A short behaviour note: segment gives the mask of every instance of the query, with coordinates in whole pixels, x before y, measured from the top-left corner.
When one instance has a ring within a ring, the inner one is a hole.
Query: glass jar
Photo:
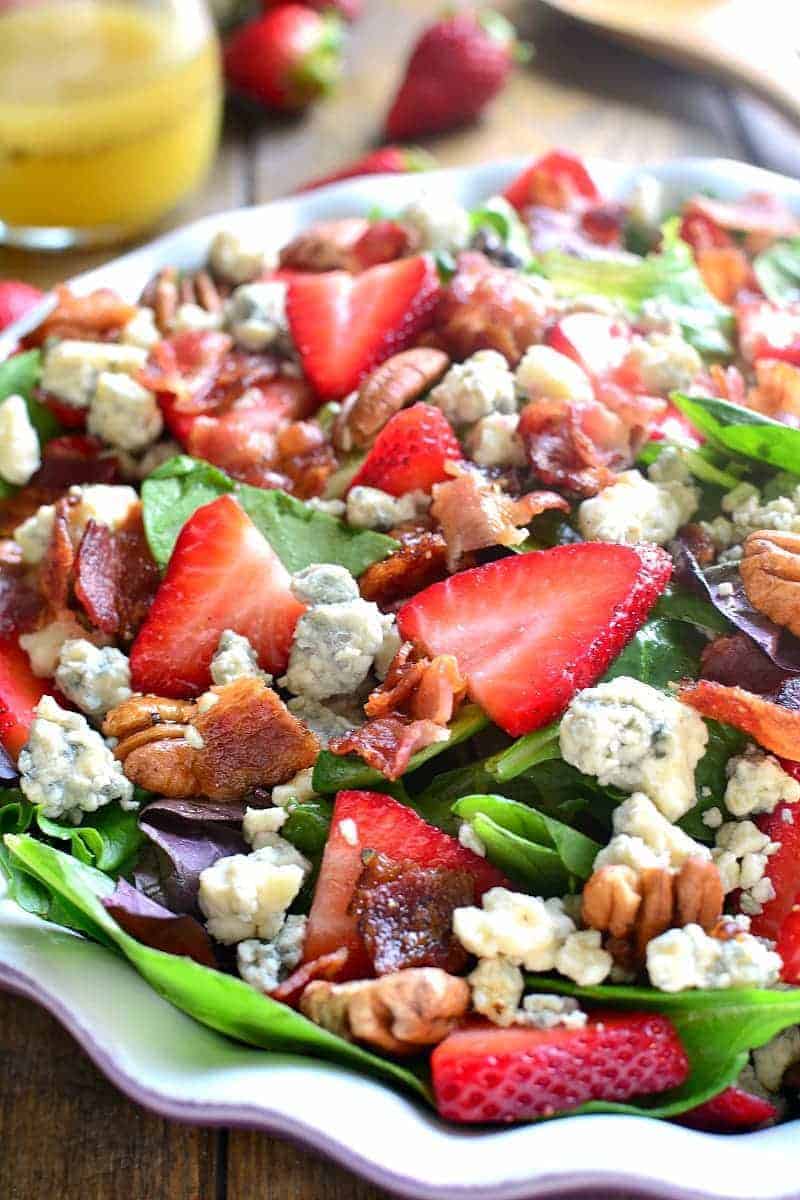
[[[150,227],[199,185],[212,162],[218,141],[222,93],[219,52],[213,24],[200,0],[0,0],[0,243],[44,250],[106,244],[126,239]]]

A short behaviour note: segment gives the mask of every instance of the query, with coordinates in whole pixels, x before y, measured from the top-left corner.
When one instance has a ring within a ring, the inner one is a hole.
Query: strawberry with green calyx
[[[342,21],[333,12],[322,15],[303,5],[283,4],[236,30],[227,44],[224,55],[226,76],[233,89],[274,109],[285,111],[301,110],[326,93],[337,83],[341,72]]]
[[[462,11],[446,15],[424,31],[414,47],[402,82],[386,120],[386,132],[390,138],[401,140],[437,133],[475,120],[487,104],[503,87],[515,62],[527,56],[527,49],[517,41],[514,27],[503,17],[489,9],[476,11]]]
[[[339,181],[364,175],[408,173],[432,169],[437,165],[433,156],[420,148],[386,145],[368,153],[355,161],[329,174],[314,178],[300,187],[298,191],[307,191]]]

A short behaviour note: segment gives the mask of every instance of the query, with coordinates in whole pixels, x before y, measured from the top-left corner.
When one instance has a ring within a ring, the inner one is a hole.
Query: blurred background
[[[87,225],[107,241],[136,241],[204,214],[290,194],[311,179],[337,171],[387,143],[420,146],[440,165],[461,165],[503,156],[536,154],[551,146],[643,164],[679,155],[714,155],[738,158],[792,174],[800,173],[800,134],[790,121],[744,90],[648,57],[535,0],[499,0],[492,8],[512,24],[518,42],[486,90],[498,93],[479,112],[436,114],[455,127],[430,135],[407,107],[387,131],[386,120],[414,47],[441,16],[427,0],[334,0],[340,21],[302,7],[255,0],[213,0],[213,19],[226,50],[227,84],[218,150],[216,51],[200,0],[149,0],[146,6],[19,0],[0,0],[0,222],[24,227]],[[58,255],[0,250],[0,277],[17,277],[44,287],[109,258],[110,248]],[[424,74],[444,76],[458,67],[459,47],[432,35],[419,50],[412,84],[425,86]],[[710,1],[671,0],[683,23]],[[80,44],[98,7],[106,10],[101,28],[91,28],[92,52]],[[150,43],[161,39],[154,67]],[[508,36],[502,26],[488,31],[495,38]],[[67,94],[78,100],[72,107],[57,99]],[[398,170],[400,156],[385,162]],[[710,8],[735,7],[718,0]],[[120,26],[119,8],[129,10]]]

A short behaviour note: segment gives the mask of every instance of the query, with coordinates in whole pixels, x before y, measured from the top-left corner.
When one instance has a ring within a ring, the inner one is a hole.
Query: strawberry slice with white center
[[[430,492],[433,485],[448,480],[447,463],[462,461],[463,456],[460,445],[452,428],[441,410],[432,405],[421,402],[394,414],[378,435],[361,467],[350,483],[350,487],[363,486],[378,488],[394,496],[400,496],[415,490]]]
[[[343,271],[297,275],[288,282],[287,311],[291,332],[306,375],[322,399],[340,399],[356,388],[363,376],[386,358],[407,348],[430,323],[439,292],[438,276],[432,260],[423,255],[375,266],[355,276]]]
[[[547,344],[576,361],[594,379],[607,379],[622,365],[630,350],[632,334],[630,326],[622,320],[591,312],[576,312],[563,317],[552,326],[546,337]]]
[[[210,663],[222,632],[227,628],[247,637],[257,654],[260,666],[276,675],[285,672],[295,624],[304,610],[291,593],[289,572],[236,500],[228,494],[198,509],[183,526],[163,580],[130,653],[133,690],[173,697],[190,697],[210,686]]]
[[[583,543],[507,558],[463,572],[422,591],[399,611],[398,622],[402,637],[421,645],[428,655],[453,654],[468,683],[470,696],[508,733],[516,737],[540,727],[560,715],[576,692],[595,683],[643,622],[669,580],[672,568],[670,556],[659,547]]]
[[[637,1095],[656,1094],[684,1083],[689,1073],[688,1058],[672,1022],[662,1014],[634,1012],[619,1013],[595,1011],[582,1029],[558,1028],[542,1030],[521,1027],[501,1028],[484,1022],[453,1032],[435,1048],[431,1060],[432,1079],[438,1112],[445,1118],[462,1123],[503,1122],[549,1116],[575,1108],[591,1100],[621,1101]]]

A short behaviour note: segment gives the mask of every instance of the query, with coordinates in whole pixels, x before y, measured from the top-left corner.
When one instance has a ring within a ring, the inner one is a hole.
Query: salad
[[[794,1115],[800,1069],[800,221],[769,194],[729,202],[698,194],[668,213],[656,180],[645,175],[625,204],[605,200],[578,158],[553,151],[469,212],[442,191],[424,191],[408,207],[314,224],[280,247],[220,229],[198,271],[160,270],[133,306],[108,289],[79,296],[62,287],[49,314],[0,369],[0,863],[9,896],[25,909],[118,951],[169,1001],[220,1032],[254,1045],[331,1059],[405,1089],[453,1123],[497,1123],[603,1110],[656,1116],[719,1132],[749,1131]]]

